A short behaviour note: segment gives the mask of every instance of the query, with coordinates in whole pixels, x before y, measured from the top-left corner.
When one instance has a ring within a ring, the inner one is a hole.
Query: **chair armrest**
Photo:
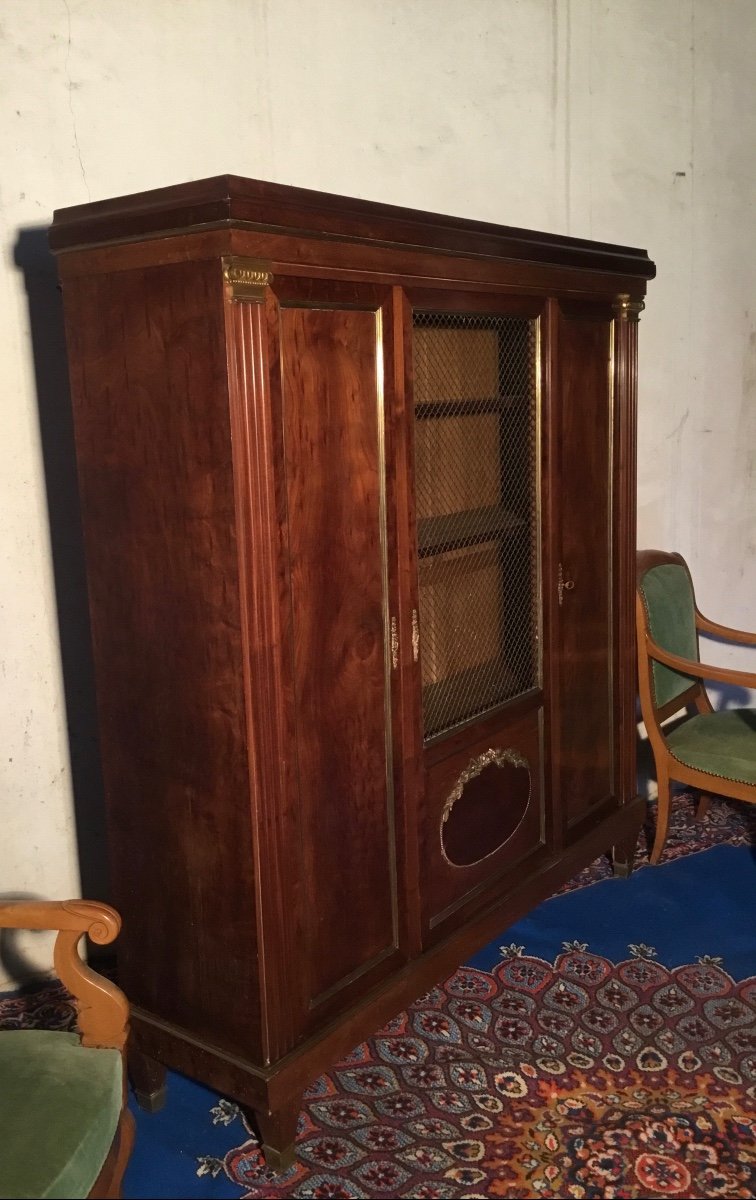
[[[700,631],[712,634],[726,640],[752,645],[756,645],[756,632],[750,632],[737,630],[711,621],[696,610],[696,626]]]
[[[666,651],[655,643],[647,634],[645,642],[647,652],[653,659],[682,673],[700,679],[712,680],[735,684],[749,688],[756,688],[756,673],[742,671],[709,665],[672,654]]]
[[[85,933],[97,944],[107,944],[113,941],[120,931],[121,921],[119,914],[108,905],[84,900],[63,901],[0,901],[0,928],[20,928],[58,931],[54,949],[54,966],[57,976],[75,999],[83,1045],[123,1049],[128,1031],[129,1006],[124,993],[111,982],[91,969],[79,956],[78,945]]]
[[[121,927],[120,915],[108,905],[85,900],[47,901],[0,901],[0,928],[20,928],[42,930],[66,930],[87,933],[91,940],[99,944],[108,944],[117,937]]]

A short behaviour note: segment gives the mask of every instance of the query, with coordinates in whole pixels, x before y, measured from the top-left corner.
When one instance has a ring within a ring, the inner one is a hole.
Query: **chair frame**
[[[120,1118],[110,1149],[96,1181],[88,1194],[94,1200],[120,1200],[123,1177],[134,1141],[134,1120],[127,1108],[127,1084],[125,1049],[128,1034],[129,1006],[125,996],[114,984],[91,969],[79,956],[78,946],[85,933],[97,944],[108,944],[118,936],[121,924],[119,914],[108,905],[84,900],[63,901],[0,901],[0,928],[11,928],[58,931],[54,949],[54,970],[75,1000],[82,1046],[119,1049],[123,1064],[123,1094]]]
[[[638,684],[642,715],[654,756],[659,796],[656,834],[650,861],[657,864],[662,855],[668,832],[670,812],[670,788],[673,780],[696,789],[702,794],[696,817],[701,817],[708,807],[711,793],[756,803],[756,785],[730,780],[689,767],[673,756],[667,745],[662,722],[692,704],[700,714],[714,711],[703,681],[710,680],[756,688],[756,673],[714,666],[669,653],[656,643],[650,635],[646,609],[641,590],[643,575],[655,566],[678,565],[684,568],[688,576],[694,603],[696,631],[711,634],[728,641],[756,646],[756,633],[737,630],[706,618],[697,607],[693,582],[686,560],[677,553],[645,549],[637,553],[636,586],[636,619],[638,666]],[[662,706],[655,704],[651,664],[654,660],[696,679],[688,689]]]

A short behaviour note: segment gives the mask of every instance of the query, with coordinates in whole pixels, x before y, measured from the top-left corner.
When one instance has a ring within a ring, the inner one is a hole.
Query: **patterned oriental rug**
[[[753,916],[756,880],[754,808],[717,802],[703,823],[693,823],[690,797],[678,798],[664,867],[638,871],[630,881],[604,881],[610,869],[601,859],[505,934],[503,945],[492,944],[319,1079],[308,1091],[299,1127],[296,1165],[276,1178],[266,1170],[255,1138],[235,1104],[173,1075],[169,1082],[169,1104],[160,1115],[138,1114],[137,1144],[123,1194],[128,1197],[399,1197],[518,1198],[753,1197],[756,1191],[756,925]],[[62,989],[55,984],[31,996],[0,1000],[2,1026],[69,1027],[73,1016]],[[647,861],[646,846],[640,846],[639,865]]]

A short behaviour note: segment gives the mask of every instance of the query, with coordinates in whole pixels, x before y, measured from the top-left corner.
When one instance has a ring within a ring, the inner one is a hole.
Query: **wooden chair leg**
[[[663,852],[667,837],[670,817],[671,789],[669,776],[666,771],[657,770],[658,797],[656,831],[654,843],[650,859],[651,864],[658,864]]]
[[[695,817],[695,821],[701,821],[710,807],[711,801],[711,796],[705,793],[699,793],[699,800],[696,808]]]

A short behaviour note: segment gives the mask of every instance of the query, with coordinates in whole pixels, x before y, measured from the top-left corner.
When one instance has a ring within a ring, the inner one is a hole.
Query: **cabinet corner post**
[[[645,301],[626,293],[618,293],[613,302],[614,317],[611,340],[610,383],[617,432],[616,463],[616,495],[620,533],[617,590],[620,657],[618,684],[621,735],[619,773],[623,803],[632,798],[636,792],[635,709],[636,679],[635,665],[634,592],[637,510],[637,455],[636,448],[638,323]]]

